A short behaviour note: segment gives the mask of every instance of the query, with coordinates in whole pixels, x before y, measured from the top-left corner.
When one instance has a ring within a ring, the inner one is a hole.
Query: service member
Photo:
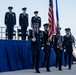
[[[44,62],[43,62],[46,67],[46,69],[49,73],[50,71],[50,65],[49,67],[50,62],[50,58],[51,46],[51,42],[48,38],[48,29],[49,25],[50,24],[46,23],[42,26],[44,26],[43,37],[43,41],[44,53]]]
[[[35,60],[36,58],[36,69],[35,67],[36,73],[40,73],[39,69],[39,65],[40,55],[41,46],[42,38],[42,31],[41,31],[38,29],[39,25],[38,23],[34,23],[33,28],[33,29],[29,31],[29,38],[31,42],[31,46],[32,54],[32,61],[31,68],[34,68]]]
[[[5,24],[7,28],[8,35],[8,39],[13,39],[13,35],[14,27],[16,24],[16,16],[14,12],[12,12],[13,7],[11,6],[8,7],[9,12],[6,12],[5,17]]]
[[[28,14],[26,13],[26,9],[28,8],[25,7],[23,8],[22,9],[23,13],[20,14],[19,19],[19,24],[21,27],[22,36],[22,40],[26,40],[26,35],[28,24]]]
[[[33,28],[34,23],[39,23],[39,29],[41,26],[41,17],[38,16],[38,11],[34,11],[34,15],[36,15],[32,17],[31,20],[31,27]]]
[[[72,56],[73,48],[72,46],[73,40],[71,35],[70,32],[71,29],[70,28],[66,28],[65,30],[66,34],[64,37],[64,47],[66,51],[68,57],[68,61],[69,69],[71,69]]]
[[[54,35],[53,41],[54,39],[53,44],[54,50],[56,54],[56,59],[55,66],[58,67],[59,66],[59,70],[62,71],[62,57],[63,45],[63,38],[60,33],[61,28],[59,27],[57,27],[57,31],[56,35]],[[60,65],[58,65],[58,64],[59,64]]]

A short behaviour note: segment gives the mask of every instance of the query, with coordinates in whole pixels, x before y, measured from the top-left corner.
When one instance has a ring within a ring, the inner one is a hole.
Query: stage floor
[[[42,68],[40,69],[41,73],[39,74],[35,73],[35,70],[30,69],[28,70],[23,70],[10,72],[4,72],[0,73],[0,75],[75,75],[76,73],[76,61],[75,64],[72,65],[72,70],[68,70],[68,66],[66,67],[62,67],[62,71],[58,71],[58,69],[54,67],[50,67],[51,71],[52,72],[47,72],[45,68]]]

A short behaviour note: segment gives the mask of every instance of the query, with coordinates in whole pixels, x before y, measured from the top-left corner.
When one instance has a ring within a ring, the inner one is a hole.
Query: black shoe
[[[71,67],[69,67],[69,70],[71,70]]]
[[[36,70],[36,73],[40,73],[40,71],[38,70]]]
[[[62,71],[62,69],[59,69],[59,71]]]
[[[63,66],[66,67],[66,65]]]
[[[55,65],[56,68],[59,68],[57,67],[59,66]]]
[[[51,72],[50,69],[47,69],[47,72]]]
[[[31,65],[31,69],[34,69],[34,65]]]
[[[68,65],[64,64],[64,68],[65,67]]]

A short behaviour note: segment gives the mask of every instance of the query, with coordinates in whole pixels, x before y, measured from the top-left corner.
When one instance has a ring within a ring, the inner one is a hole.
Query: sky
[[[19,14],[22,13],[22,9],[23,7],[27,7],[27,12],[29,16],[29,25],[28,29],[32,28],[31,27],[30,23],[31,21],[31,17],[35,15],[32,13],[36,10],[39,11],[39,16],[41,17],[42,23],[41,29],[43,30],[43,24],[48,22],[48,12],[49,4],[49,0],[1,0],[0,3],[0,27],[3,26],[5,26],[4,21],[5,14],[8,10],[8,6],[13,6],[13,12],[17,13],[16,14],[16,18],[17,22],[16,26],[19,26]],[[71,31],[75,38],[76,38],[76,25],[75,27],[76,21],[76,0],[58,0],[58,4],[59,18],[59,24],[62,29],[61,30],[61,34],[64,35],[65,35],[65,33],[64,29],[67,27],[71,28]],[[55,6],[55,0],[53,0],[53,4],[54,8],[53,7],[54,12],[55,22],[56,24],[56,13],[55,9],[56,11]]]

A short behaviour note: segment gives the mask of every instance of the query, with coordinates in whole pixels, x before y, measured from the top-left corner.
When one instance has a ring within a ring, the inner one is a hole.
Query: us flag
[[[53,4],[53,0],[49,0],[49,7],[48,16],[49,28],[49,35],[48,36],[50,40],[55,32],[55,28],[54,17]]]

